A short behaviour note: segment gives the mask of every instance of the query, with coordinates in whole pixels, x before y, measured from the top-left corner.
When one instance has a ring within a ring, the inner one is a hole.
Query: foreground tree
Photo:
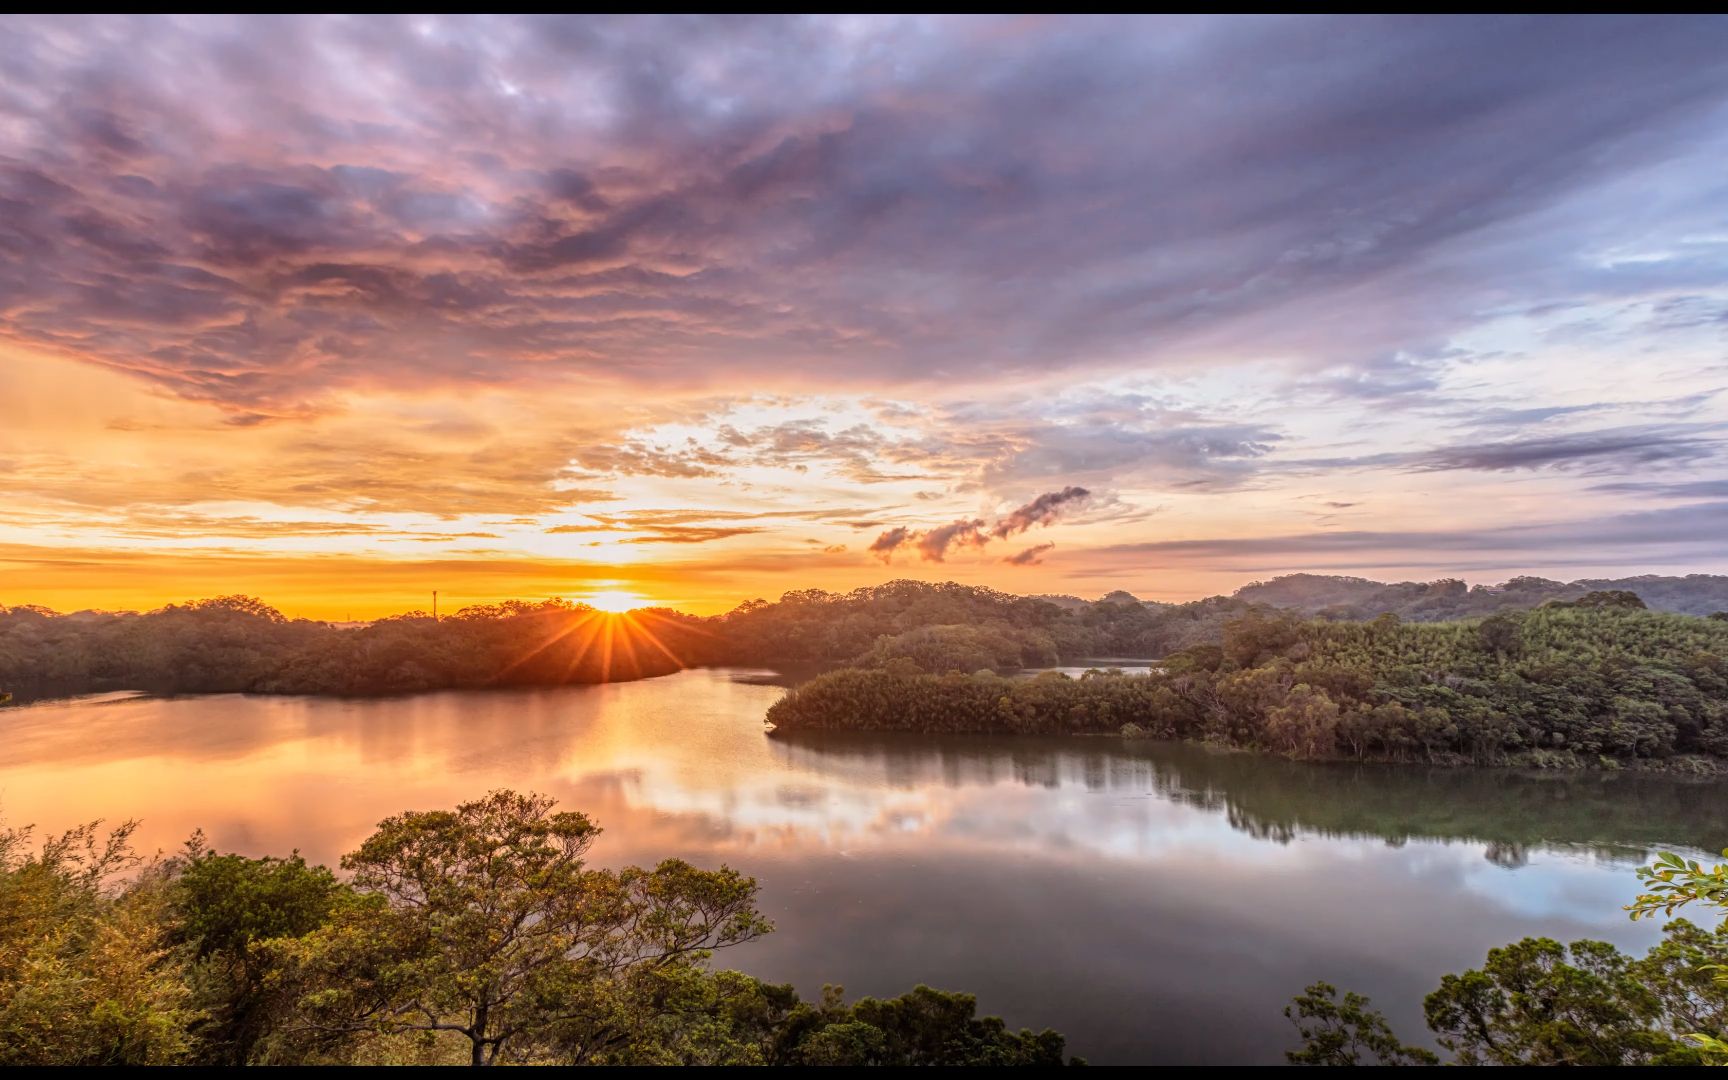
[[[1674,972],[1658,970],[1649,957],[1634,960],[1605,942],[1579,941],[1567,946],[1549,938],[1530,938],[1490,951],[1483,968],[1446,976],[1424,1003],[1428,1023],[1461,1065],[1694,1065],[1700,1060],[1697,1051],[1686,1043],[1667,1004],[1694,988],[1673,985]],[[1693,938],[1699,932],[1688,924],[1676,924],[1670,932]],[[1704,942],[1720,950],[1726,942]]]
[[[550,1059],[569,1063],[626,1065],[1063,1066],[1064,1038],[1054,1031],[1011,1030],[998,1017],[978,1016],[974,996],[920,986],[893,999],[864,998],[846,1005],[840,986],[826,986],[820,1002],[802,1002],[793,986],[769,984],[735,971],[710,972],[684,965],[639,969],[605,998],[609,1010],[555,1030]]]
[[[1311,984],[1283,1013],[1295,1026],[1303,1041],[1301,1048],[1286,1052],[1286,1059],[1293,1065],[1322,1066],[1392,1065],[1433,1065],[1438,1063],[1437,1055],[1427,1049],[1405,1045],[1396,1037],[1382,1014],[1371,1008],[1368,997],[1348,991],[1339,1002],[1336,988],[1324,981]]]
[[[349,893],[327,868],[309,865],[296,853],[287,858],[251,858],[209,850],[201,832],[188,841],[184,854],[169,864],[169,938],[191,952],[188,976],[202,1016],[195,1029],[200,1043],[199,1063],[233,1065],[271,1062],[270,1042],[283,1027],[286,1011],[275,977],[277,969],[270,942],[300,937],[324,926]]]
[[[117,884],[122,875],[141,867],[129,845],[130,823],[104,834],[98,821],[45,840],[37,847],[29,829],[0,829],[0,1065],[159,1065],[186,1062],[194,1050],[193,1024],[200,1018],[185,980],[184,956],[163,933],[166,905],[163,879],[155,868],[146,868],[128,889]]]
[[[629,983],[646,970],[703,965],[712,950],[751,940],[771,928],[755,907],[756,883],[728,868],[707,872],[675,859],[648,869],[589,869],[584,858],[600,829],[579,812],[555,812],[552,798],[502,791],[450,811],[413,812],[386,819],[372,837],[342,861],[360,895],[322,927],[287,946],[311,1029],[325,1035],[441,1033],[465,1040],[472,1065],[543,1057],[555,1042],[569,1043],[569,1028],[605,1017],[629,996]]]
[[[1637,874],[1649,890],[1637,896],[1629,909],[1634,920],[1651,917],[1660,912],[1667,917],[1689,904],[1698,903],[1728,910],[1728,863],[1706,868],[1696,861],[1686,860],[1672,853],[1663,852],[1652,866],[1640,868]],[[1697,1015],[1685,1037],[1697,1046],[1711,1064],[1728,1066],[1728,1009],[1718,1008],[1713,1015]],[[1719,992],[1718,999],[1728,999],[1728,962],[1699,963],[1694,959],[1690,968],[1696,977],[1710,977]],[[1717,937],[1728,937],[1728,918],[1717,929]]]
[[[1584,940],[1565,945],[1550,938],[1530,938],[1490,951],[1482,967],[1444,978],[1424,1002],[1427,1024],[1457,1065],[1687,1065],[1728,1064],[1728,921],[1711,932],[1678,918],[1665,926],[1663,940],[1642,957],[1628,956],[1606,942]],[[1292,1064],[1433,1064],[1434,1055],[1402,1045],[1365,998],[1348,993],[1340,1005],[1332,987],[1318,982],[1284,1010],[1303,1038],[1303,1046],[1286,1054]],[[1728,907],[1728,866],[1706,867],[1665,853],[1652,867],[1639,870],[1648,890],[1630,906],[1634,919],[1672,913],[1694,902]]]
[[[0,830],[0,1065],[95,1064],[339,1064],[1062,1065],[1065,1041],[1055,1032],[1012,1031],[998,1018],[978,1015],[973,997],[921,987],[895,998],[844,1002],[839,987],[826,987],[820,1003],[802,1002],[794,988],[706,967],[711,950],[750,939],[770,929],[755,908],[755,883],[729,870],[704,871],[674,860],[651,869],[591,870],[583,862],[598,829],[582,814],[555,812],[551,799],[502,791],[451,811],[399,814],[344,860],[351,882],[300,859],[216,854],[196,834],[177,858],[143,864],[128,847],[131,825],[104,834],[93,823],[36,845],[28,830]]]

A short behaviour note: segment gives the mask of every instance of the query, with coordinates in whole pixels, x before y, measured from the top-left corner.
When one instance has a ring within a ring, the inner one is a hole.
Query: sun
[[[576,598],[580,603],[585,603],[598,610],[611,613],[624,613],[645,606],[647,600],[638,594],[626,591],[600,591]]]

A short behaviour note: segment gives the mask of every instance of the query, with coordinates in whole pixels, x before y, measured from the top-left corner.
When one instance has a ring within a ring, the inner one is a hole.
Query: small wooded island
[[[1407,623],[1390,614],[1365,622],[1328,622],[1254,611],[1224,624],[1221,644],[1191,645],[1144,674],[1092,670],[1076,680],[1059,674],[1009,680],[987,670],[967,675],[883,648],[869,665],[828,672],[795,689],[770,709],[767,719],[778,731],[823,728],[902,731],[1097,734],[1192,740],[1271,751],[1299,758],[1610,768],[1630,763],[1713,772],[1728,753],[1728,620],[1649,612],[1634,593],[1600,592],[1526,611],[1441,623]]]

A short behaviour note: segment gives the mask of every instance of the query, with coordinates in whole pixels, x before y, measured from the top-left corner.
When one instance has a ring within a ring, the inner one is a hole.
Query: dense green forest
[[[1391,612],[1406,621],[1432,621],[1578,601],[1589,589],[1523,577],[1496,587],[1467,587],[1458,580],[1388,586],[1356,579],[1296,575],[1240,589],[1236,595],[1178,604],[1147,603],[1119,591],[1092,603],[1069,597],[1021,597],[979,587],[902,580],[840,594],[813,590],[789,592],[776,602],[752,601],[722,615],[702,618],[656,608],[614,617],[565,600],[474,605],[438,620],[418,611],[356,627],[289,619],[257,599],[235,596],[172,605],[147,613],[78,612],[64,615],[33,606],[0,607],[0,686],[39,695],[105,689],[374,695],[440,688],[624,681],[712,663],[760,666],[865,664],[905,657],[927,671],[1009,669],[1102,657],[1163,657],[1201,645],[1219,645],[1230,622],[1290,610],[1329,620],[1363,620]],[[1697,575],[1687,578],[1646,577],[1594,583],[1634,593],[1649,606],[1702,613],[1728,607],[1728,578]]]
[[[28,607],[0,611],[0,686],[76,691],[116,688],[182,692],[233,692],[352,694],[398,693],[439,688],[622,681],[674,672],[684,666],[674,650],[693,651],[687,638],[700,633],[700,620],[670,612],[644,612],[632,617],[653,628],[654,636],[623,632],[626,623],[582,605],[558,601],[473,606],[437,620],[420,611],[354,628],[287,618],[261,602],[247,597],[226,597],[167,607],[147,613],[57,615]]]
[[[1221,645],[1191,646],[1146,675],[1099,672],[1075,680],[1052,672],[1029,679],[1004,678],[988,671],[935,673],[908,656],[889,657],[877,666],[836,669],[794,689],[770,709],[767,719],[779,732],[816,728],[945,732],[1116,733],[1262,749],[1306,759],[1343,758],[1454,763],[1578,766],[1660,762],[1672,767],[1704,767],[1702,759],[1728,757],[1728,620],[1649,612],[1630,594],[1609,592],[1526,611],[1447,623],[1406,623],[1389,614],[1368,622],[1330,622],[1254,611],[1225,625]]]
[[[837,986],[808,1003],[792,989],[710,966],[713,951],[747,943],[773,929],[757,910],[755,881],[730,869],[703,870],[674,859],[651,868],[595,869],[585,860],[601,829],[583,814],[557,811],[550,799],[504,791],[448,811],[410,812],[390,818],[341,863],[345,879],[299,858],[251,858],[213,852],[196,835],[177,857],[143,864],[128,847],[129,825],[104,834],[95,823],[37,842],[26,829],[0,830],[0,1065],[355,1064],[1063,1065],[1064,1038],[1053,1032],[1010,1031],[999,1019],[978,1016],[972,996],[920,987],[893,999],[845,1002]]]
[[[1548,937],[1529,937],[1490,951],[1481,968],[1445,976],[1423,1002],[1426,1022],[1451,1064],[1466,1066],[1728,1066],[1728,920],[1711,932],[1677,918],[1665,926],[1663,940],[1641,957],[1629,956],[1606,942],[1583,940],[1565,944]],[[1367,998],[1320,983],[1311,985],[1283,1011],[1296,1028],[1302,1044],[1285,1055],[1293,1065],[1439,1065],[1441,1056],[1426,1048],[1404,1044]],[[1728,909],[1728,866],[1707,867],[1666,852],[1638,873],[1647,888],[1628,907],[1633,919],[1669,916],[1690,905]]]
[[[982,587],[899,580],[842,594],[813,590],[789,592],[777,602],[753,601],[713,620],[715,659],[745,664],[854,662],[875,650],[920,650],[926,633],[937,628],[965,628],[978,637],[967,649],[993,667],[1032,666],[1099,656],[1160,656],[1195,643],[1216,639],[1225,620],[1254,609],[1248,602],[1218,597],[1181,605],[1149,604],[1119,593],[1095,602],[1017,596]]]

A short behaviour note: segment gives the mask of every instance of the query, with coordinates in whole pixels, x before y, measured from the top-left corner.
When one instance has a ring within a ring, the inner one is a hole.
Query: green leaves
[[[1677,919],[1664,927],[1664,939],[1641,958],[1628,957],[1608,943],[1585,940],[1566,945],[1549,938],[1528,938],[1490,951],[1482,968],[1447,975],[1423,1003],[1428,1024],[1459,1065],[1687,1065],[1728,1063],[1728,921],[1711,932]],[[1296,1064],[1362,1064],[1369,1056],[1391,1064],[1402,1047],[1364,998],[1348,993],[1340,1003],[1332,986],[1316,982],[1285,1011],[1303,1037],[1303,1046],[1287,1055]],[[1728,898],[1728,866],[1706,867],[1665,851],[1637,874],[1649,890],[1628,907],[1634,919],[1667,914],[1697,900],[1722,907]]]
[[[1383,1015],[1372,1008],[1368,998],[1350,991],[1339,1002],[1336,987],[1324,982],[1315,982],[1283,1010],[1302,1038],[1302,1046],[1285,1054],[1290,1064],[1313,1066],[1398,1065],[1437,1065],[1438,1057],[1426,1048],[1407,1046],[1397,1039]]]
[[[1064,1042],[1055,1032],[1009,1031],[999,1019],[977,1016],[974,998],[921,987],[899,998],[843,1004],[836,989],[818,1005],[801,1002],[793,989],[706,966],[713,951],[753,940],[773,929],[757,908],[757,882],[729,867],[709,870],[672,858],[651,868],[593,869],[584,863],[599,826],[545,796],[499,791],[455,808],[395,814],[343,861],[350,883],[298,857],[257,859],[213,853],[196,834],[183,854],[119,884],[116,874],[137,868],[126,825],[105,835],[95,822],[35,845],[28,830],[0,830],[0,1064],[897,1064],[1060,1065]]]
[[[1668,916],[1690,903],[1704,903],[1728,908],[1728,865],[1717,865],[1707,869],[1695,860],[1686,860],[1671,852],[1661,852],[1650,867],[1642,867],[1635,871],[1647,890],[1638,895],[1627,908],[1633,920],[1652,917],[1658,913]]]
[[[190,1057],[194,1047],[193,1027],[201,1018],[187,983],[188,952],[175,946],[163,932],[168,906],[164,876],[153,866],[122,885],[117,876],[140,865],[129,845],[130,823],[105,833],[95,822],[46,839],[33,851],[29,830],[0,830],[0,1065],[145,1065],[178,1063]]]
[[[1604,942],[1579,941],[1567,946],[1549,938],[1529,938],[1491,951],[1483,968],[1445,977],[1424,1004],[1430,1026],[1462,1065],[1606,1065],[1683,1064],[1696,1060],[1696,1053],[1681,1041],[1676,1025],[1684,1021],[1669,1009],[1669,998],[1657,990],[1669,986],[1674,973],[1658,961],[1631,959]]]
[[[653,869],[589,870],[584,859],[601,829],[580,812],[558,811],[550,797],[499,790],[449,811],[410,812],[390,817],[343,863],[356,887],[379,897],[379,903],[341,912],[298,951],[304,1003],[327,1028],[395,1035],[413,1032],[446,1033],[467,1040],[472,1062],[483,1064],[547,1054],[554,1043],[569,1043],[584,1017],[599,1023],[617,1011],[600,1006],[647,966],[700,965],[712,950],[749,941],[772,929],[755,908],[756,882],[727,868],[709,872],[673,859]]]

